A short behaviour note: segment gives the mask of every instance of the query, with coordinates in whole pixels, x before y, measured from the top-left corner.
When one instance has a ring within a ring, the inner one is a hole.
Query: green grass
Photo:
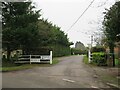
[[[118,79],[115,77],[111,75],[107,75],[103,74],[100,76],[100,79],[104,82],[108,82],[113,84],[118,85]]]
[[[59,63],[59,60],[56,58],[54,58],[52,63],[53,65]]]
[[[83,59],[83,62],[86,64],[90,63],[88,61],[88,57],[85,55]]]
[[[2,72],[13,71],[19,70],[28,69],[35,67],[35,65],[31,64],[32,65],[28,64],[22,64],[24,65],[16,66],[6,67],[2,67]]]
[[[115,65],[120,67],[120,60],[119,59],[115,59]]]
[[[21,70],[34,68],[35,67],[49,67],[58,63],[59,63],[59,61],[56,57],[55,59],[54,57],[53,62],[52,64],[16,64],[4,62],[4,64],[1,68],[0,66],[0,71],[4,72],[13,71]]]
[[[90,64],[88,60],[88,57],[85,55],[83,59],[83,63],[84,63],[90,66],[98,66],[96,64],[91,62]]]

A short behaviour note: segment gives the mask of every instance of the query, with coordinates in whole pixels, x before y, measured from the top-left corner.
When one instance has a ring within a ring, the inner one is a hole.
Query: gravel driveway
[[[58,64],[48,67],[36,67],[32,69],[22,70],[23,71],[18,71],[3,73],[2,84],[3,82],[3,88],[98,88],[96,89],[104,88],[108,88],[110,87],[100,81],[97,77],[92,68],[89,67],[91,66],[86,65],[82,62],[83,58],[83,56],[79,56],[81,55],[77,56],[72,56],[59,58],[60,62]]]

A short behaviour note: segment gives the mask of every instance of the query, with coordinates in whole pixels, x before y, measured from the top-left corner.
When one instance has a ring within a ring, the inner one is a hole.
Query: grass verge
[[[115,65],[119,67],[120,67],[120,60],[119,59],[115,59]]]
[[[15,71],[19,70],[30,69],[36,67],[49,67],[58,63],[59,63],[59,61],[56,57],[55,59],[54,57],[53,62],[52,64],[45,63],[43,64],[17,64],[19,65],[11,63],[7,63],[2,67],[0,67],[0,71],[4,72]],[[5,65],[6,65],[6,66],[5,67]]]
[[[120,79],[118,80],[115,75],[111,74],[108,73],[109,70],[109,67],[106,67],[106,69],[104,69],[105,67],[103,68],[103,67],[99,67],[93,63],[90,64],[88,63],[88,57],[87,56],[84,56],[83,61],[86,64],[92,67],[94,69],[95,72],[99,77],[98,78],[102,82],[106,84],[109,83],[118,86],[118,84],[120,85],[118,82]],[[116,65],[119,65],[119,61],[116,59]],[[103,71],[103,69],[106,71]],[[96,68],[98,68],[98,70]],[[106,69],[108,69],[106,70]],[[114,73],[114,72],[113,73]]]
[[[110,67],[106,67],[106,68],[104,72],[103,70],[105,67],[99,67],[93,63],[89,64],[88,59],[88,57],[86,56],[84,56],[83,61],[84,63],[90,66],[94,69],[96,70],[95,71],[96,73],[99,77],[100,81],[104,82],[105,83],[111,83],[117,86],[118,84],[118,80],[115,75],[111,74],[108,73]],[[116,64],[115,62],[116,66],[119,65],[119,61],[117,59],[115,60]],[[99,70],[98,70],[95,68],[99,68]],[[114,71],[113,73],[115,73]],[[106,69],[107,69],[107,70],[106,71]]]
[[[88,64],[88,57],[85,55],[83,59],[83,62],[86,64]]]

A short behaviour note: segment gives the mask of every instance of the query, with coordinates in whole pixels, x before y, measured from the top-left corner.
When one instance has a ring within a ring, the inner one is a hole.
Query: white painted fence
[[[15,61],[15,63],[28,63],[29,61],[30,64],[35,63],[41,63],[39,62],[49,61],[51,65],[52,63],[52,51],[50,51],[50,55],[23,55],[20,57],[19,57],[18,61]]]

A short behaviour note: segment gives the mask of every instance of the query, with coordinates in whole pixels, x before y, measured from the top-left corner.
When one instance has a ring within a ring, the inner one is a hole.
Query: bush
[[[32,54],[35,55],[33,54],[40,55],[49,55],[51,50],[52,52],[53,50],[53,57],[57,57],[64,56],[71,55],[70,47],[68,46],[61,45],[59,44],[54,44],[56,45],[51,45],[37,48],[32,48],[30,49],[28,54]]]
[[[115,59],[115,65],[119,67],[120,67],[120,60],[119,59]]]
[[[57,45],[57,44],[53,46],[52,45],[53,57],[57,57],[64,56],[71,55],[70,47],[61,45]]]
[[[105,52],[106,51],[104,47],[92,47],[91,51],[94,52]]]
[[[93,63],[97,64],[98,65],[107,65],[106,54],[103,52],[94,52],[93,54],[92,52],[92,57]]]

